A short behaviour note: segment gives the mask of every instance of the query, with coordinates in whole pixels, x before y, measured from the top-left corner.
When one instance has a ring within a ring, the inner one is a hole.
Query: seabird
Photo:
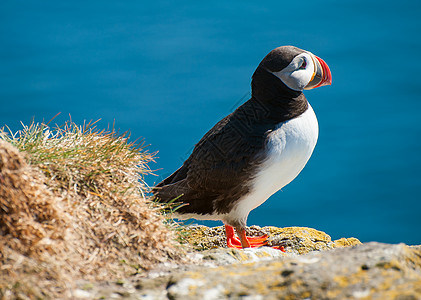
[[[262,60],[253,74],[251,83],[252,91],[250,99],[211,128],[195,146],[192,153],[179,169],[154,187],[153,192],[157,201],[163,203],[170,203],[174,200],[182,205],[175,211],[175,217],[182,219],[221,220],[225,225],[227,241],[227,246],[237,248],[258,247],[266,244],[267,236],[259,237],[246,237],[246,222],[250,211],[262,204],[273,194],[292,181],[302,170],[311,156],[318,138],[318,122],[315,114],[302,91],[332,84],[331,70],[323,60],[310,52],[291,46],[282,46],[273,50]],[[235,236],[234,227],[239,237]]]

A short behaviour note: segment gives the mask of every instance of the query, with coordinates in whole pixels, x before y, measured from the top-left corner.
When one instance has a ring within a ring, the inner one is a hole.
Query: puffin
[[[292,46],[281,46],[268,53],[259,64],[252,76],[251,85],[251,98],[212,127],[195,146],[191,154],[179,169],[153,187],[152,191],[154,199],[160,203],[179,203],[173,217],[180,219],[221,220],[225,226],[227,247],[236,248],[260,247],[267,244],[267,236],[246,236],[246,224],[249,213],[264,202],[272,195],[292,181],[302,170],[312,154],[318,139],[318,123],[315,113],[302,91],[332,84],[331,72],[325,61],[308,51]]]

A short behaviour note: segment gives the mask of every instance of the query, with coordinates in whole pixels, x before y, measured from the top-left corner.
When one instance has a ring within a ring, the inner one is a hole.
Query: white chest
[[[256,178],[254,188],[257,190],[267,190],[272,192],[269,196],[289,183],[300,173],[311,156],[317,142],[318,134],[318,123],[314,112],[309,104],[307,111],[299,117],[280,124],[269,136],[267,145],[268,157],[267,161],[263,164]]]
[[[257,174],[253,180],[251,192],[240,201],[237,207],[232,213],[238,217],[247,218],[249,212],[261,204],[277,191],[289,183],[301,172],[311,155],[317,142],[318,134],[318,123],[314,112],[309,104],[307,111],[300,116],[296,118],[279,124],[269,135],[266,147],[267,154],[267,158],[259,169]]]

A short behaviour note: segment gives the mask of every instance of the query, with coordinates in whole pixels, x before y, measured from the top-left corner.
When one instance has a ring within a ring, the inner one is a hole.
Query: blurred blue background
[[[326,232],[334,238],[354,236],[363,241],[421,244],[421,118],[420,74],[421,66],[421,2],[417,1],[269,1],[259,4],[254,1],[215,1],[211,3],[156,1],[0,1],[0,127],[7,125],[13,130],[21,129],[20,121],[28,124],[34,116],[36,121],[48,120],[61,111],[54,122],[62,123],[70,118],[80,124],[85,120],[103,119],[97,126],[105,128],[114,121],[121,131],[130,130],[133,138],[144,137],[150,152],[159,151],[156,163],[151,165],[158,177],[150,176],[146,180],[152,185],[179,167],[204,133],[248,98],[252,73],[262,58],[272,49],[281,45],[294,45],[310,51],[324,59],[330,67],[333,75],[333,85],[305,92],[319,119],[320,131],[319,142],[310,161],[298,178],[249,214],[248,225],[309,226]]]

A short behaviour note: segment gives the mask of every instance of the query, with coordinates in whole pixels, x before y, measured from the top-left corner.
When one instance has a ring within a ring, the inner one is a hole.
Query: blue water
[[[204,133],[246,99],[250,89],[250,77],[261,59],[272,49],[281,45],[292,44],[310,51],[324,59],[330,65],[334,85],[305,92],[319,119],[320,131],[319,142],[310,161],[298,178],[250,214],[248,224],[283,226],[309,226],[325,231],[335,238],[354,236],[363,241],[400,242],[421,245],[421,98],[420,94],[421,48],[421,1],[302,1],[217,1],[211,2],[187,1],[183,4],[167,1],[0,1],[0,127],[6,124],[14,130],[20,129],[20,121],[28,124],[34,116],[37,121],[50,119],[58,112],[63,113],[55,121],[62,124],[70,114],[74,122],[102,119],[98,126],[105,127],[114,121],[121,131],[130,130],[134,138],[143,137],[150,146],[149,151],[159,151],[156,164],[151,165],[159,177],[147,177],[151,185],[178,168]]]

